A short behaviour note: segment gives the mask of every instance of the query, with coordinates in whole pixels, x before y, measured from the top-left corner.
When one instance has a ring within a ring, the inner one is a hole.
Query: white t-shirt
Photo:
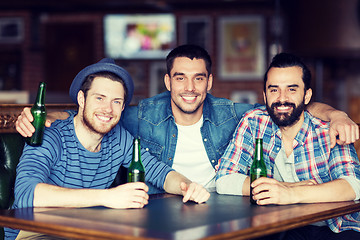
[[[176,124],[178,129],[178,136],[174,160],[172,167],[174,169],[192,181],[202,185],[209,191],[215,191],[215,171],[210,162],[206,152],[200,130],[202,126],[203,122],[203,116],[197,123],[190,126],[184,126]]]

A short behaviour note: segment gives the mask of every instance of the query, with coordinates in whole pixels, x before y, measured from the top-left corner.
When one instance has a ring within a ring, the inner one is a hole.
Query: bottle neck
[[[256,139],[256,144],[255,153],[256,159],[257,161],[261,161],[263,153],[262,144],[262,139]]]
[[[46,88],[46,84],[43,82],[42,81],[39,85],[38,93],[37,94],[35,104],[38,105],[45,105],[45,98]]]
[[[139,155],[140,155],[139,143],[138,139],[136,139],[134,140],[134,144],[133,148],[134,146],[134,151],[133,160],[136,162],[138,162],[140,157]]]

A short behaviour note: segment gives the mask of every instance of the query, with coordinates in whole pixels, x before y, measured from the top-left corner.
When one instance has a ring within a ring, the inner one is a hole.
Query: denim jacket
[[[122,116],[122,123],[125,127],[133,136],[137,136],[141,138],[141,146],[162,161],[171,167],[173,163],[177,141],[177,129],[171,107],[171,99],[170,92],[168,91],[150,98],[142,100],[137,106],[126,108]],[[201,134],[203,138],[203,142],[209,159],[213,167],[217,165],[218,161],[224,152],[243,114],[254,105],[235,103],[227,99],[217,98],[208,93],[204,103],[203,114],[203,125],[201,128]],[[161,191],[147,183],[150,189],[148,193],[159,193]]]

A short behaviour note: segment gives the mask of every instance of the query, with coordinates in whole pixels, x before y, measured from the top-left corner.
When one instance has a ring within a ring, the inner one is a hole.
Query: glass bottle
[[[265,163],[263,157],[263,139],[257,137],[256,142],[255,151],[254,153],[253,162],[250,169],[250,201],[252,204],[256,204],[256,202],[253,198],[252,192],[253,188],[251,187],[251,183],[257,179],[261,177],[267,177],[267,171]]]
[[[32,146],[38,146],[42,144],[43,137],[45,126],[46,116],[45,99],[46,87],[46,83],[42,82],[40,82],[35,102],[31,109],[31,113],[32,113],[34,119],[32,123],[35,129],[35,131],[32,136],[26,139],[28,144]]]
[[[145,182],[145,169],[142,163],[141,158],[141,152],[140,139],[138,138],[134,138],[133,149],[133,158],[131,163],[128,169],[128,182]]]

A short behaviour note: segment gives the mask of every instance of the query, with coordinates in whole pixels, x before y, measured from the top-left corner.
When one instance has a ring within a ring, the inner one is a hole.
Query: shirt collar
[[[304,145],[309,131],[310,124],[310,120],[309,113],[306,111],[304,111],[304,121],[299,131],[296,135],[295,138],[295,142],[296,140],[298,144],[303,145]],[[272,125],[273,135],[275,135],[279,137],[281,140],[281,133],[280,129],[271,119]]]

